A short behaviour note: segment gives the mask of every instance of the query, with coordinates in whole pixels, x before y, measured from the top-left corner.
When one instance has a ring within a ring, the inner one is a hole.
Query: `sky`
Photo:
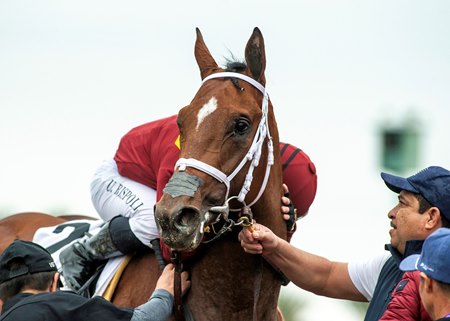
[[[193,54],[196,27],[200,28],[207,45],[218,63],[223,63],[230,54],[243,59],[245,45],[255,26],[259,27],[265,39],[267,62],[266,75],[267,85],[274,107],[281,139],[302,148],[315,163],[319,177],[317,196],[308,216],[301,221],[292,242],[303,249],[339,261],[362,258],[383,250],[383,244],[389,241],[387,212],[395,204],[397,196],[386,188],[380,178],[380,126],[395,126],[414,121],[418,123],[422,134],[418,168],[411,168],[408,175],[430,164],[450,168],[449,136],[450,102],[450,1],[398,0],[340,1],[336,0],[256,1],[214,0],[154,2],[148,1],[40,1],[2,0],[0,4],[0,198],[0,216],[25,211],[39,211],[53,213],[75,213],[97,216],[90,200],[89,185],[93,173],[103,160],[113,157],[121,137],[132,128],[146,122],[171,115],[190,102],[200,85],[200,76]],[[326,305],[332,306],[341,320],[357,320],[336,300],[320,298],[288,287],[304,303],[303,320],[315,321],[328,320]]]

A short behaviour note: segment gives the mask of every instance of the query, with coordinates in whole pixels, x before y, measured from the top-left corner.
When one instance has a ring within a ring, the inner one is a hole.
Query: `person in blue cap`
[[[126,309],[118,307],[101,297],[96,297],[89,299],[70,291],[58,291],[59,285],[59,274],[52,257],[46,249],[35,243],[21,240],[14,240],[0,256],[0,306],[1,312],[0,321],[25,321],[34,320],[57,321],[69,320],[74,321],[102,320],[115,321],[165,321],[171,316],[173,305],[173,288],[174,268],[172,264],[167,265],[157,282],[156,288],[149,301],[134,309]],[[181,278],[183,294],[191,284],[187,279],[187,272],[183,272]]]
[[[336,298],[357,301],[370,301],[364,321],[378,321],[385,311],[392,298],[392,292],[405,272],[399,269],[400,261],[411,254],[420,253],[424,239],[440,227],[450,227],[450,170],[437,166],[431,166],[410,177],[405,178],[385,173],[380,173],[382,178],[389,189],[398,194],[398,203],[387,213],[392,228],[389,232],[390,236],[390,244],[386,245],[387,252],[367,260],[346,263],[331,261],[325,258],[300,250],[278,237],[269,228],[256,223],[254,231],[243,229],[238,236],[246,253],[261,254],[265,259],[278,268],[296,285],[315,294]]]
[[[424,242],[421,254],[417,254],[409,256],[400,263],[400,269],[403,271],[418,271],[420,274],[420,285],[419,290],[422,301],[432,320],[440,321],[445,320],[450,320],[450,229],[446,228],[440,228],[429,236]]]

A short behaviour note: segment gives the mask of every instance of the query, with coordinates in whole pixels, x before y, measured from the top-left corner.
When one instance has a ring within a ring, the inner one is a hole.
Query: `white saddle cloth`
[[[59,255],[61,251],[74,242],[78,241],[96,234],[105,222],[101,220],[74,220],[60,225],[41,228],[37,230],[33,238],[33,242],[37,243],[46,248],[51,254],[57,266],[58,271],[62,271]],[[96,289],[94,295],[102,296],[104,292],[124,258],[124,256],[121,256],[109,259],[98,280],[96,285]],[[62,290],[69,290],[65,283],[63,276],[62,275],[61,280],[64,286]]]

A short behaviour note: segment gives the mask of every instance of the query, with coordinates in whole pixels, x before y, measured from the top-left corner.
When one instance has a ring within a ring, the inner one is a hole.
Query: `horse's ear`
[[[194,54],[198,65],[200,69],[201,77],[203,79],[209,75],[215,72],[219,71],[219,67],[209,51],[204,41],[201,33],[199,29],[200,28],[196,28],[197,39],[196,40]]]
[[[265,71],[266,61],[264,41],[261,31],[256,27],[253,32],[246,46],[245,52],[245,56],[246,62],[249,68],[253,78],[258,81],[263,85],[265,85],[265,77],[264,73]]]

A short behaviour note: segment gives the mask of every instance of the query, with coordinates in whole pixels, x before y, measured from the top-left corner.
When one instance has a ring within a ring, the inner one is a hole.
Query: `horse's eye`
[[[238,135],[242,135],[248,132],[250,128],[250,124],[249,124],[248,120],[244,119],[241,118],[236,121],[235,124],[234,132]]]

